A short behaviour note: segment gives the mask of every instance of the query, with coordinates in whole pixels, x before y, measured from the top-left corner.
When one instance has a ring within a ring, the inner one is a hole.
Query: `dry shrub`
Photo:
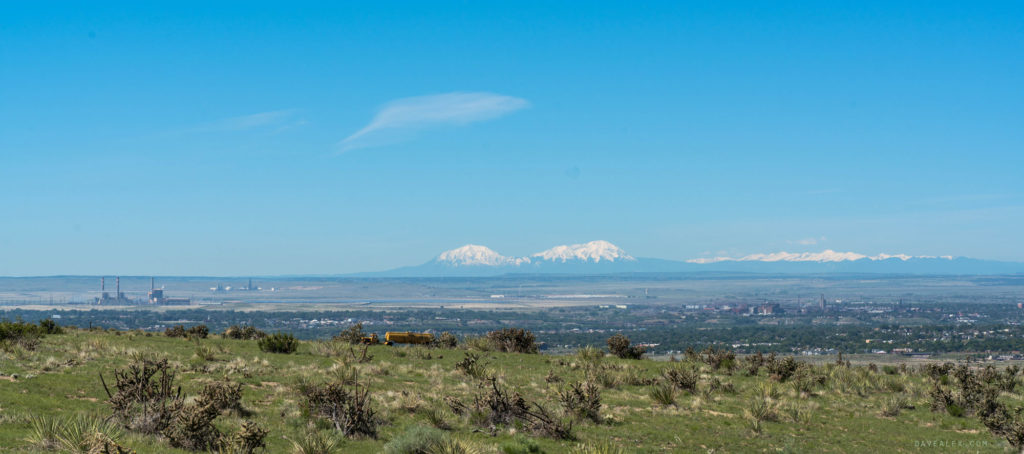
[[[489,378],[489,386],[484,385],[475,397],[471,407],[452,397],[445,397],[446,402],[455,414],[478,415],[477,424],[491,429],[493,434],[498,426],[506,426],[514,424],[522,424],[535,434],[557,439],[574,439],[571,432],[572,426],[572,421],[563,421],[552,414],[542,406],[536,403],[527,402],[517,391],[505,389],[495,378]]]
[[[466,375],[480,380],[486,376],[486,368],[484,363],[478,360],[480,356],[471,352],[467,352],[465,357],[460,361],[455,364],[456,369]]]
[[[100,376],[116,418],[129,430],[152,435],[163,435],[172,447],[195,451],[202,450],[227,450],[231,452],[250,454],[262,447],[267,432],[249,421],[244,422],[241,431],[226,438],[212,422],[222,411],[229,410],[241,415],[247,413],[241,405],[241,385],[236,383],[217,382],[206,385],[194,402],[186,404],[179,387],[174,384],[175,374],[166,359],[156,360],[143,359],[133,362],[125,370],[114,370],[116,392],[112,393],[102,376]],[[97,452],[122,452],[114,450]]]
[[[228,411],[241,416],[245,416],[250,413],[241,405],[242,392],[241,394],[242,385],[239,383],[234,383],[222,381],[218,381],[206,385],[200,393],[198,400],[204,403],[212,405],[218,412]]]
[[[761,352],[755,353],[757,354],[747,356],[743,360],[744,364],[745,374],[750,376],[754,376],[758,375],[760,368],[767,362],[764,356]]]
[[[268,433],[267,431],[252,421],[244,421],[239,431],[231,435],[224,443],[231,452],[245,454],[253,454],[262,448],[266,448],[265,438]]]
[[[166,358],[158,361],[148,360],[136,361],[123,370],[114,370],[116,393],[111,393],[101,373],[100,377],[115,416],[121,420],[129,430],[150,434],[160,433],[169,426],[176,412],[181,409],[183,402],[181,388],[174,385],[174,372],[170,368]]]
[[[595,422],[601,423],[600,408],[601,408],[600,391],[599,387],[591,381],[569,383],[566,388],[558,391],[559,400],[566,412],[582,419],[589,419]]]
[[[553,371],[555,370],[549,370],[547,375],[545,377],[545,382],[550,383],[558,383],[563,381],[564,380]]]
[[[376,438],[378,426],[382,423],[371,405],[368,388],[357,384],[351,386],[340,383],[327,383],[323,384],[303,386],[301,390],[304,396],[306,408],[310,415],[325,418],[339,431],[347,437],[357,437],[362,436]]]
[[[662,376],[668,384],[679,390],[684,390],[692,393],[696,392],[700,374],[696,368],[687,368],[680,366],[673,366],[662,371]]]
[[[626,385],[635,386],[649,386],[657,382],[656,378],[644,375],[641,370],[631,368],[621,374],[620,382]]]
[[[172,447],[194,451],[218,449],[222,433],[213,425],[213,421],[218,415],[218,410],[212,405],[198,401],[191,404],[186,405],[176,412],[170,424],[163,432]]]

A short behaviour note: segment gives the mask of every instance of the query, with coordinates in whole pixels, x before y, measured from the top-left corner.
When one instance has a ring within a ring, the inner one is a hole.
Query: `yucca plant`
[[[885,378],[882,382],[883,387],[888,391],[894,393],[898,393],[906,391],[906,379],[902,376],[890,376]]]
[[[357,368],[351,366],[345,362],[338,362],[327,371],[334,379],[337,382],[351,385],[357,383],[359,378],[359,372]]]
[[[339,438],[328,432],[310,431],[297,440],[290,440],[292,444],[292,454],[333,454],[339,452],[341,441]]]
[[[197,343],[194,354],[198,358],[204,361],[216,361],[216,351],[212,348],[208,346],[204,345],[200,345]]]
[[[760,421],[776,421],[778,418],[778,414],[775,405],[766,398],[764,396],[752,398],[744,412],[748,415],[748,417],[756,419]]]
[[[426,450],[426,454],[483,454],[487,451],[483,448],[469,441],[457,438],[446,437],[445,439],[435,443]]]
[[[664,406],[674,405],[676,396],[674,387],[664,384],[660,384],[652,387],[649,393],[649,395],[653,401]]]
[[[748,416],[747,418],[749,426],[754,433],[759,434],[763,431],[763,426],[761,420]]]
[[[795,403],[791,403],[782,407],[783,413],[788,417],[791,422],[802,424],[806,424],[810,422],[812,413],[810,407],[799,405]]]
[[[781,394],[781,389],[775,382],[769,381],[764,381],[755,386],[754,390],[756,394],[766,399],[771,399],[773,400],[778,399]]]
[[[93,415],[78,415],[78,416],[60,421],[61,427],[59,431],[58,438],[61,451],[72,453],[91,453],[96,446],[108,440],[115,441],[123,436],[123,430],[121,426],[105,418]]]
[[[591,379],[601,384],[601,386],[607,389],[613,389],[619,386],[620,383],[619,378],[616,374],[604,369],[599,369],[590,374]]]
[[[408,428],[402,433],[398,434],[385,444],[382,450],[383,454],[410,454],[429,453],[431,449],[445,440],[446,436],[443,432],[435,428],[417,425]]]
[[[45,417],[31,417],[29,421],[30,429],[29,435],[24,439],[30,445],[41,450],[56,450],[60,445],[60,435],[63,425],[61,418]]]
[[[882,404],[881,416],[892,417],[898,416],[901,410],[909,406],[907,399],[900,395],[893,395],[885,399]]]
[[[575,355],[577,361],[584,364],[589,364],[593,365],[599,363],[604,356],[604,352],[594,346],[588,346],[578,349]]]
[[[617,446],[607,441],[601,441],[603,442],[580,444],[577,445],[570,450],[570,454],[624,454],[627,452],[622,448]]]

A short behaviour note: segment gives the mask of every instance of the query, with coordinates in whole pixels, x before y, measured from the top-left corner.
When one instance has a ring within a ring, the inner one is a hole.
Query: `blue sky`
[[[1024,4],[1017,2],[642,3],[598,2],[344,2],[340,5],[182,2],[91,5],[39,2],[0,5],[0,275],[87,274],[214,274],[345,273],[416,264],[465,243],[484,244],[506,255],[526,255],[554,246],[604,238],[636,256],[677,259],[762,252],[835,250],[1024,260],[1024,127]]]

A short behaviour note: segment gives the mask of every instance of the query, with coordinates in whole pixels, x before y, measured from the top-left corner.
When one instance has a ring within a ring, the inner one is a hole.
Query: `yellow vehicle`
[[[374,333],[370,336],[365,336],[361,337],[361,342],[362,344],[371,345],[376,345],[380,343],[379,336],[375,333]]]
[[[429,333],[401,332],[386,332],[385,337],[385,342],[387,345],[391,345],[395,343],[414,344],[428,344],[432,342],[434,338],[433,334]]]

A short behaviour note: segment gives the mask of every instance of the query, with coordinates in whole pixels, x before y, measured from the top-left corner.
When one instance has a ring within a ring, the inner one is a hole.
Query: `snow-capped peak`
[[[516,258],[504,256],[484,246],[469,244],[456,249],[450,250],[440,254],[436,260],[454,266],[465,266],[480,265],[491,266],[518,265],[522,263],[529,263],[529,258]]]
[[[699,263],[703,264],[730,261],[789,262],[834,262],[853,261],[865,259],[873,261],[896,259],[904,261],[917,258],[936,258],[932,256],[913,256],[905,254],[889,254],[883,253],[873,256],[851,252],[838,252],[829,249],[821,252],[808,252],[798,253],[780,252],[764,254],[753,254],[737,258],[729,257],[700,258],[687,261],[691,263]],[[943,256],[942,258],[951,260],[952,256]]]
[[[559,246],[531,255],[533,257],[549,261],[557,261],[566,262],[570,260],[577,260],[587,262],[592,261],[596,263],[603,261],[613,262],[617,260],[633,261],[637,259],[625,253],[622,249],[607,241],[600,240],[588,242],[584,244],[564,245]]]

